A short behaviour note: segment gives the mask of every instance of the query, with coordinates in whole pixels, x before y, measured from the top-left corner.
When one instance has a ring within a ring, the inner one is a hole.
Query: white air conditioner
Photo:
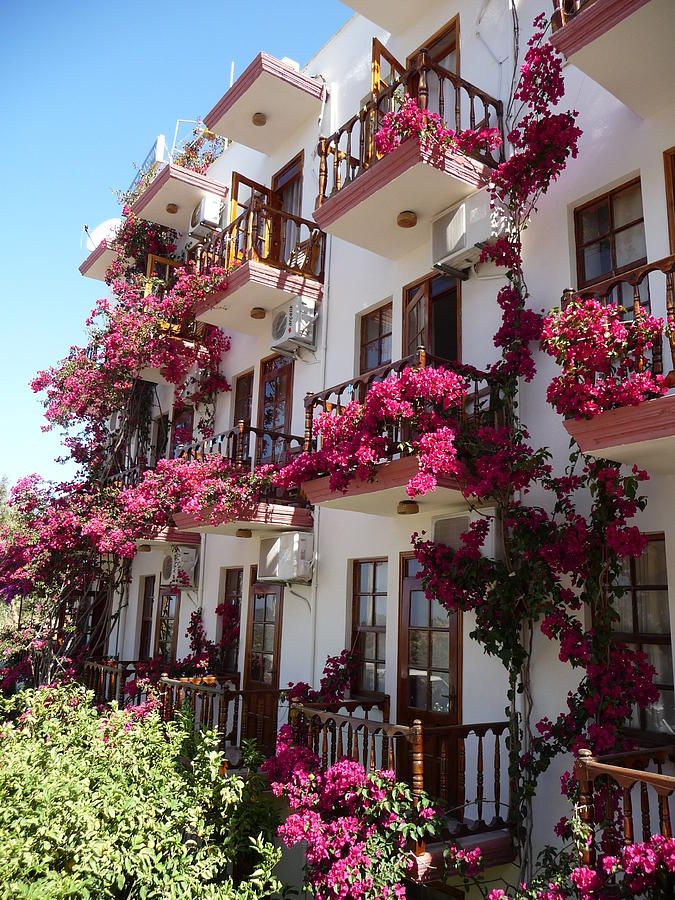
[[[295,296],[274,312],[272,322],[272,350],[287,355],[293,355],[297,349],[302,347],[313,349],[315,341],[315,326],[318,315],[315,301],[304,298],[300,296]]]
[[[184,588],[196,588],[198,581],[198,566],[199,552],[197,548],[174,546],[170,554],[164,557],[162,568],[162,583]]]
[[[492,508],[486,508],[479,510],[473,510],[468,514],[446,517],[435,521],[433,527],[433,541],[447,545],[456,551],[461,545],[461,535],[469,529],[469,525],[473,521],[487,519],[490,527],[481,551],[483,556],[494,559],[502,559],[502,545],[499,533],[500,524],[496,518],[496,510]]]
[[[260,542],[260,553],[257,576],[260,582],[274,582],[289,583],[293,582],[310,583],[312,578],[313,562],[313,534],[304,532],[287,532],[275,538],[263,538]]]
[[[435,219],[432,224],[432,266],[452,274],[463,271],[477,263],[480,258],[482,246],[495,241],[500,234],[493,222],[490,205],[490,199],[486,189],[482,189],[448,210]]]
[[[188,234],[192,237],[207,237],[220,226],[221,215],[222,211],[222,202],[220,198],[214,195],[210,194],[202,198],[193,210]]]

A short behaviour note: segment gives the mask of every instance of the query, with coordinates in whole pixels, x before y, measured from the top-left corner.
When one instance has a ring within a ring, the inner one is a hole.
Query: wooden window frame
[[[259,376],[258,407],[256,420],[258,429],[263,430],[264,426],[265,392],[265,386],[266,382],[264,377],[266,365],[276,359],[286,359],[290,368],[290,377],[287,384],[285,401],[288,414],[284,431],[289,434],[292,433],[293,399],[293,391],[295,372],[294,359],[285,357],[281,354],[275,353],[261,359],[259,367]],[[261,450],[262,442],[260,437],[256,443],[255,454],[256,462],[261,459]]]
[[[257,577],[257,566],[253,564],[250,568],[245,652],[244,657],[244,670],[242,679],[243,689],[265,689],[278,690],[280,680],[281,658],[281,641],[283,621],[284,591],[283,585],[270,583],[258,582]],[[276,664],[273,682],[268,685],[263,682],[253,681],[250,675],[252,638],[254,619],[254,594],[257,586],[267,589],[279,589],[279,602],[275,620],[275,640],[273,653]]]
[[[408,330],[407,317],[408,305],[407,298],[409,293],[425,283],[430,283],[436,278],[451,277],[438,272],[433,271],[403,286],[402,293],[402,353],[404,357],[410,354],[406,352],[408,345]],[[457,357],[456,362],[462,362],[462,283],[460,279],[455,279],[457,296],[456,311],[456,325]],[[435,356],[429,344],[430,343],[432,323],[429,313],[431,296],[430,292],[427,288],[425,300],[427,308],[427,320],[425,325],[426,335],[425,349],[429,355]]]
[[[373,598],[373,614],[375,609],[374,598],[384,594],[375,590],[371,593],[359,591],[358,582],[358,573],[361,565],[368,564],[376,565],[384,563],[387,567],[387,580],[389,574],[389,557],[370,557],[354,559],[352,563],[351,594],[351,646],[353,650],[357,648],[359,635],[372,633],[376,635],[376,641],[375,658],[363,657],[359,659],[358,683],[354,691],[358,696],[369,697],[383,697],[386,693],[386,614],[389,594],[387,581],[387,589],[384,593],[385,601],[385,624],[381,626],[373,625],[363,626],[359,624],[359,617],[358,602],[362,596],[368,596]],[[385,667],[385,689],[372,691],[364,688],[361,679],[363,673],[362,668],[366,662],[373,662],[377,668],[378,663]],[[377,638],[378,634],[383,634],[385,642],[385,657],[380,661],[377,656]],[[373,586],[375,589],[375,568],[373,574]]]
[[[359,374],[363,375],[393,361],[393,301],[388,301],[369,311],[365,312],[360,316],[359,333]],[[389,332],[385,332],[379,331],[377,338],[367,341],[365,339],[366,323],[374,317],[378,315],[380,330],[382,323],[382,312],[388,309],[390,312],[390,317],[391,323]],[[365,368],[365,349],[374,344],[378,344],[378,355],[379,361],[376,366],[369,368]],[[382,341],[388,337],[390,338],[390,359],[382,361],[381,357]]]
[[[240,622],[239,634],[235,646],[231,652],[234,662],[234,667],[231,671],[227,670],[226,674],[235,674],[238,670],[239,655],[241,647],[241,614],[244,597],[245,575],[245,566],[229,566],[221,568],[222,586],[222,591],[219,600],[219,605],[229,601],[230,597],[228,593],[228,576],[233,573],[238,573],[241,580],[239,592],[238,603]],[[219,639],[222,638],[222,622],[219,617],[218,627],[219,631]]]
[[[160,622],[161,618],[161,600],[163,593],[177,594],[176,609],[174,620],[171,648],[171,655],[169,661],[174,662],[176,659],[182,595],[180,588],[173,587],[159,584],[158,601],[155,628],[154,657],[158,657],[159,653]]]
[[[409,68],[413,65],[415,59],[422,49],[427,49],[440,39],[445,33],[451,30],[455,30],[456,75],[460,75],[460,16],[457,14],[449,20],[429,37],[426,41],[421,44],[410,54],[406,57],[406,67]]]
[[[280,190],[297,181],[303,182],[304,170],[304,148],[290,160],[272,176],[271,183],[271,190],[272,194],[277,194]],[[294,170],[295,174],[283,181],[285,175]]]
[[[616,259],[615,236],[640,223],[644,226],[645,219],[644,200],[642,206],[642,216],[623,225],[618,228],[614,228],[614,216],[612,198],[616,195],[633,186],[639,185],[642,197],[641,182],[641,177],[638,175],[574,208],[574,230],[575,256],[577,279],[577,288],[581,290],[637,268],[647,263],[647,256],[620,267],[615,265]],[[590,280],[584,279],[583,250],[587,247],[597,243],[603,239],[609,240],[613,267],[610,271]],[[609,229],[607,233],[588,241],[584,243],[581,239],[582,228],[581,223],[581,215],[586,211],[599,204],[607,200],[609,215]]]
[[[236,406],[237,398],[237,391],[240,381],[249,378],[251,379],[250,400],[250,412],[248,420],[244,419],[245,424],[251,425],[253,421],[253,406],[255,382],[255,370],[251,368],[235,376],[232,393],[232,423],[233,427],[237,425],[240,420],[237,416],[237,410]]]
[[[408,648],[407,644],[409,629],[404,616],[407,607],[404,601],[404,583],[406,579],[406,561],[416,558],[413,551],[404,551],[399,554],[398,649],[397,690],[397,721],[405,723],[405,719],[408,715],[409,701],[404,690],[407,686]],[[463,617],[460,609],[454,613],[456,617],[456,686],[455,713],[454,717],[457,723],[463,723],[463,708],[462,704],[463,690]]]
[[[675,146],[668,149],[663,153],[664,165],[665,186],[667,210],[670,254],[675,254]]]
[[[156,574],[150,574],[142,577],[140,588],[140,619],[138,657],[139,660],[147,660],[151,658],[153,646],[152,636],[152,630],[155,618],[154,611],[154,606],[156,598],[157,584],[157,578]],[[151,579],[153,583],[150,615],[146,618],[145,611],[146,585]],[[143,657],[143,647],[144,627],[149,627],[149,632],[147,635],[147,656]]]
[[[644,645],[670,646],[672,655],[672,630],[667,634],[647,633],[634,630],[630,632],[612,631],[612,640],[634,648],[638,646],[641,650]],[[631,595],[633,622],[637,625],[637,611],[638,605],[637,594],[642,591],[663,591],[668,592],[668,584],[638,584],[636,576],[636,560],[632,556],[629,560],[630,570],[630,584],[626,586],[626,591]],[[665,734],[659,731],[649,731],[646,726],[646,710],[638,710],[640,721],[639,729],[628,725],[624,730],[628,733],[656,736]],[[663,542],[665,557],[667,566],[667,556],[665,544],[665,534],[661,532],[645,534],[649,542]],[[654,682],[658,690],[675,691],[675,683]]]

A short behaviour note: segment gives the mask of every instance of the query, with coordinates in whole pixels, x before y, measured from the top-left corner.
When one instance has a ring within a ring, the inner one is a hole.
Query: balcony
[[[309,118],[319,116],[324,98],[325,86],[320,79],[307,76],[292,66],[265,53],[260,53],[205,117],[203,122],[210,131],[265,154],[270,154],[294,135]]]
[[[135,200],[132,207],[132,212],[141,218],[159,225],[170,228],[182,233],[187,233],[194,209],[203,198],[212,195],[224,200],[229,192],[226,187],[194,171],[171,164],[166,164]]]
[[[79,268],[80,273],[84,276],[100,281],[104,281],[106,272],[112,263],[117,259],[119,252],[110,241],[102,240],[98,245],[86,258]]]
[[[208,272],[214,265],[232,270],[225,292],[211,294],[196,310],[196,319],[222,328],[260,335],[262,318],[292,296],[301,295],[310,300],[321,301],[323,292],[325,246],[325,235],[315,223],[254,200],[223,232],[215,233],[208,244],[198,249],[197,271]]]
[[[184,513],[174,515],[175,526],[179,531],[251,537],[254,532],[262,535],[290,531],[310,531],[313,527],[313,516],[306,500],[296,492],[288,492],[272,487],[267,490],[244,518],[216,524],[210,522],[210,509],[204,509],[198,520]],[[179,456],[187,460],[200,460],[212,455],[220,456],[243,474],[254,471],[257,466],[271,464],[282,465],[301,450],[304,444],[304,437],[253,427],[240,421],[237,427],[208,439],[194,443],[181,449]]]
[[[551,41],[568,60],[640,116],[647,117],[672,104],[672,85],[675,80],[675,56],[672,51],[672,36],[675,31],[675,4],[670,0],[554,0],[553,33]]]
[[[396,258],[431,241],[431,219],[489,182],[491,170],[503,159],[503,147],[495,151],[477,150],[473,156],[422,145],[411,137],[386,156],[380,157],[375,150],[374,139],[385,114],[396,107],[396,99],[405,91],[416,99],[419,106],[440,114],[456,131],[482,127],[496,127],[503,133],[502,103],[445,68],[429,61],[426,51],[422,51],[413,64],[330,137],[321,138],[319,145],[319,193],[314,218],[324,231],[385,257]]]
[[[391,33],[398,33],[404,30],[418,18],[420,11],[414,4],[405,2],[393,2],[393,0],[344,0],[345,5],[374,23],[386,29]],[[427,0],[424,7],[425,12],[434,5],[433,0]]]
[[[414,798],[424,791],[435,799],[445,818],[443,832],[435,844],[416,848],[416,880],[433,881],[433,871],[444,871],[443,853],[449,843],[465,849],[481,848],[484,868],[510,863],[515,859],[508,768],[508,722],[486,723],[439,726],[423,726],[419,720],[408,726],[313,706],[291,707],[290,719],[295,743],[311,748],[320,758],[321,771],[344,757],[357,761],[368,771],[383,769],[394,771],[397,780],[409,782]]]
[[[392,516],[413,511],[430,514],[465,510],[468,505],[458,483],[449,477],[439,477],[436,490],[415,497],[416,508],[410,508],[411,500],[406,490],[409,479],[418,472],[417,456],[401,454],[400,444],[410,437],[403,432],[403,427],[399,425],[387,432],[388,451],[378,464],[375,477],[369,481],[352,480],[344,494],[330,489],[330,473],[306,482],[301,487],[311,505],[381,516]],[[305,401],[307,427],[305,446],[312,452],[320,447],[320,442],[313,448],[311,439],[312,423],[317,409],[339,415],[349,401],[362,402],[370,386],[398,374],[408,367],[429,365],[450,368],[465,376],[472,386],[470,401],[462,412],[463,420],[476,419],[492,424],[497,423],[501,408],[499,388],[495,381],[485,373],[468,366],[432,358],[423,351],[307,397]]]
[[[675,392],[665,396],[645,401],[636,406],[612,409],[590,419],[570,419],[564,422],[565,428],[584,453],[644,468],[653,473],[675,474]],[[602,302],[611,302],[618,288],[628,287],[632,293],[634,307],[652,310],[655,305],[652,299],[645,303],[645,297],[655,298],[660,295],[658,309],[665,309],[667,322],[671,332],[668,342],[669,364],[675,369],[675,271],[675,256],[671,256],[638,268],[629,273],[612,278],[582,292],[583,296],[594,296]],[[654,347],[650,358],[640,360],[640,366],[649,368],[656,374],[664,374],[663,347]],[[671,369],[667,384],[675,383],[675,376]]]
[[[181,326],[166,321],[162,325],[166,332],[169,341],[181,344],[202,344],[208,326],[197,321],[193,321]],[[160,368],[149,366],[140,370],[138,377],[144,381],[158,385],[165,385],[169,384]]]
[[[663,774],[663,768],[669,768],[672,774],[675,758],[675,746],[671,745],[637,749],[632,751],[594,758],[589,750],[580,749],[575,765],[574,774],[579,786],[579,798],[577,806],[582,822],[593,831],[595,824],[594,813],[605,808],[609,787],[614,790],[618,806],[618,820],[623,823],[623,839],[625,846],[648,840],[657,833],[668,839],[672,837],[670,798],[675,790],[675,777],[671,774]],[[596,862],[595,843],[591,843],[583,852],[583,865],[594,866]],[[637,828],[633,809],[639,810],[639,823]]]

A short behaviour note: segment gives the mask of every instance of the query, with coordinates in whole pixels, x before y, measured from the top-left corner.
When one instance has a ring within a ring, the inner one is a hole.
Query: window
[[[155,655],[167,661],[176,660],[176,651],[180,605],[180,590],[169,587],[161,587],[159,595],[159,603],[155,647]]]
[[[236,378],[234,391],[233,414],[233,425],[236,427],[241,421],[247,426],[251,426],[253,387],[253,371],[241,375]],[[241,452],[241,457],[242,461],[248,460],[249,454],[249,443],[250,437],[248,431],[243,436]]]
[[[143,577],[142,583],[141,604],[141,622],[139,648],[139,660],[150,660],[151,650],[151,639],[155,585],[155,575]]]
[[[221,571],[221,608],[218,626],[221,639],[226,631],[233,639],[224,650],[223,659],[223,672],[232,673],[238,671],[239,635],[239,628],[243,586],[243,568],[226,568]]]
[[[413,355],[420,346],[424,347],[432,356],[446,360],[455,361],[460,359],[460,293],[457,279],[444,275],[433,275],[404,288],[404,347],[406,356]]]
[[[640,178],[638,178],[580,207],[575,210],[575,232],[578,287],[582,288],[644,264],[647,260]],[[632,304],[632,289],[624,285],[621,301],[626,307]]]
[[[169,438],[169,418],[168,413],[154,419],[153,438],[153,445],[151,449],[151,462],[154,467],[158,460],[166,458]]]
[[[385,649],[388,563],[386,559],[354,561],[353,572],[352,635],[352,646],[359,658],[359,669],[357,673],[356,688],[362,692],[385,692]]]
[[[194,408],[191,406],[186,406],[179,412],[174,412],[171,447],[171,457],[175,458],[180,455],[184,445],[188,445],[193,441],[194,421]]]
[[[361,317],[360,352],[360,374],[365,373],[391,362],[392,358],[392,304],[389,303],[369,313],[365,314]]]
[[[615,635],[618,640],[643,651],[656,670],[655,682],[661,693],[660,699],[645,711],[636,711],[632,725],[644,731],[663,732],[670,734],[675,733],[675,701],[665,543],[663,535],[650,535],[648,544],[641,558],[626,560],[622,580],[625,590],[618,607],[619,621],[614,624]]]

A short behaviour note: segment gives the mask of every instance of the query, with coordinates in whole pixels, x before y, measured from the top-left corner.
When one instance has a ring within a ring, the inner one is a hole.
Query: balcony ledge
[[[324,85],[320,80],[309,77],[283,62],[265,53],[260,53],[206,116],[203,121],[210,131],[265,154],[269,155],[294,134],[311,115],[319,115],[324,95]],[[266,122],[261,126],[253,124],[252,117],[259,112],[266,117]]]
[[[481,869],[485,870],[497,866],[507,865],[515,860],[515,852],[513,834],[506,828],[495,831],[485,832],[472,836],[456,838],[451,841],[452,845],[465,850],[471,850],[477,848],[481,849]],[[427,846],[425,853],[415,857],[415,872],[413,877],[416,882],[426,883],[438,880],[436,873],[443,873],[445,869],[444,852],[450,844],[442,842],[438,842]]]
[[[314,212],[313,217],[322,230],[370,251],[393,259],[430,242],[432,218],[487,184],[491,175],[490,167],[466,155],[448,151],[434,151],[414,139],[408,139],[397,149],[380,160],[330,197]],[[397,225],[397,216],[406,209],[417,214],[417,226],[403,229]]]
[[[100,281],[104,281],[106,272],[112,263],[117,259],[119,252],[109,241],[103,240],[98,245],[86,258],[79,268],[81,275]]]
[[[672,104],[672,84],[675,79],[675,56],[672,52],[672,36],[675,29],[675,4],[670,0],[594,0],[551,35],[551,42],[570,62],[640,116],[647,117]],[[643,62],[649,58],[648,68]]]
[[[371,481],[352,481],[344,494],[330,490],[330,477],[326,476],[306,482],[303,486],[303,492],[312,505],[330,509],[337,509],[379,516],[397,516],[397,504],[401,501],[411,499],[406,492],[407,481],[418,471],[417,459],[413,455],[379,464],[375,478]],[[434,514],[451,510],[464,510],[467,504],[456,481],[450,478],[441,478],[435,491],[427,493],[414,498],[419,505],[419,512]]]
[[[199,546],[201,542],[201,538],[198,533],[182,531],[174,527],[165,527],[151,531],[146,538],[140,539],[136,541],[137,545],[143,544],[150,545],[153,550],[158,550],[165,549],[167,545]]]
[[[608,411],[591,419],[570,419],[565,422],[565,428],[584,453],[631,465],[635,464],[654,473],[675,474],[675,392],[665,396],[644,402],[637,406],[627,407]]]
[[[132,207],[133,213],[146,220],[184,233],[188,231],[193,211],[201,199],[209,195],[214,195],[224,200],[228,192],[227,187],[211,180],[205,176],[191,170],[168,163],[155,177],[135,201]],[[166,207],[170,204],[175,204],[178,208],[176,213],[168,213]]]
[[[232,272],[225,291],[211,294],[196,308],[196,320],[219,327],[259,335],[264,327],[269,331],[269,320],[252,319],[250,313],[252,308],[261,307],[269,313],[293,296],[301,295],[318,302],[322,299],[323,291],[321,281],[263,263],[248,261]]]
[[[235,535],[238,529],[245,528],[261,535],[289,531],[311,531],[313,527],[313,518],[311,509],[284,504],[258,503],[247,518],[215,525],[209,523],[210,509],[205,509],[201,518],[197,519],[185,513],[174,514],[175,527],[181,531],[208,534]]]

